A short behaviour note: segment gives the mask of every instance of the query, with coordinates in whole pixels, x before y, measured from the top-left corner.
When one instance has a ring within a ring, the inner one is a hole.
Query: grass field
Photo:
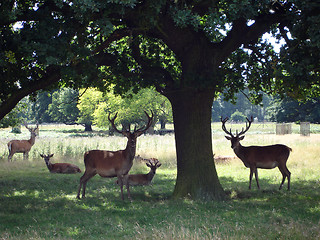
[[[172,200],[171,195],[174,188],[176,173],[175,143],[173,135],[159,136],[141,136],[138,140],[137,153],[144,157],[156,157],[163,164],[158,170],[151,186],[131,187],[132,201],[120,201],[120,190],[114,183],[115,179],[104,179],[96,176],[87,183],[87,195],[85,200],[76,200],[76,194],[81,174],[68,175],[50,174],[39,154],[44,153],[54,153],[53,162],[68,162],[76,164],[84,171],[83,153],[90,149],[97,149],[117,150],[125,147],[127,140],[123,137],[106,137],[104,132],[99,130],[91,134],[81,132],[78,127],[50,126],[40,126],[40,134],[29,155],[29,161],[22,161],[22,154],[16,154],[12,163],[7,162],[7,142],[12,139],[26,139],[30,136],[24,128],[22,134],[16,135],[12,134],[9,129],[0,130],[0,239],[320,239],[320,137],[318,125],[313,125],[311,129],[313,133],[310,137],[303,137],[298,134],[297,126],[293,127],[294,134],[280,136],[274,135],[274,124],[254,124],[243,141],[243,145],[264,145],[276,143],[284,143],[293,149],[288,162],[288,167],[292,174],[291,191],[278,189],[282,177],[278,169],[268,170],[259,170],[260,192],[253,181],[252,191],[248,190],[249,169],[245,168],[240,160],[234,159],[227,163],[216,164],[220,181],[225,190],[231,193],[231,200],[222,202],[205,202],[186,199]],[[213,150],[216,155],[234,156],[230,144],[224,137],[220,124],[213,124]],[[131,172],[148,172],[148,168],[143,164],[135,162]],[[241,128],[233,124],[232,129]]]

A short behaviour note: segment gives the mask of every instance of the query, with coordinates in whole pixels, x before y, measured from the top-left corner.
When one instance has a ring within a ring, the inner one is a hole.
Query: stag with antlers
[[[250,168],[249,189],[251,189],[251,185],[253,173],[254,173],[258,189],[260,189],[258,178],[257,168],[268,169],[272,169],[278,167],[283,177],[279,190],[281,189],[284,183],[286,178],[288,182],[288,190],[290,190],[290,176],[291,174],[286,165],[286,163],[292,149],[285,145],[280,144],[265,146],[250,146],[246,147],[241,145],[240,141],[244,139],[244,135],[249,129],[253,120],[252,115],[250,121],[247,117],[246,128],[244,129],[243,127],[241,132],[236,131],[236,135],[233,135],[232,132],[227,130],[225,124],[228,120],[228,116],[223,120],[221,116],[222,127],[223,131],[230,136],[224,136],[231,141],[231,147],[235,153],[242,161],[247,168]]]
[[[9,163],[15,153],[23,153],[23,158],[24,160],[28,160],[28,156],[29,152],[30,151],[32,146],[34,145],[37,134],[36,132],[38,128],[38,123],[37,123],[35,128],[28,127],[27,123],[25,122],[24,121],[24,125],[30,132],[31,136],[29,140],[12,140],[7,144],[9,152],[8,159]]]
[[[85,193],[86,185],[87,181],[97,174],[98,174],[102,177],[112,178],[117,176],[121,191],[121,199],[124,200],[123,193],[123,185],[125,185],[127,189],[128,198],[131,199],[128,180],[128,173],[131,168],[133,164],[133,160],[136,152],[136,144],[137,138],[147,131],[147,130],[152,124],[153,116],[153,111],[151,116],[149,116],[146,111],[145,113],[148,119],[147,124],[143,127],[136,129],[136,126],[133,132],[130,131],[130,125],[128,130],[124,130],[122,131],[118,130],[115,124],[115,120],[117,116],[117,112],[114,117],[115,118],[110,118],[110,113],[108,118],[113,128],[119,133],[123,135],[128,138],[127,147],[123,150],[116,151],[94,150],[89,151],[84,154],[85,171],[83,175],[80,179],[80,183],[78,191],[77,198],[80,199],[80,192],[83,185],[82,198],[85,198]]]

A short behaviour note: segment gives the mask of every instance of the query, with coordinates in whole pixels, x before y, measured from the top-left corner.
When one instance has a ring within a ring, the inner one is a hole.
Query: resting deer
[[[149,173],[147,174],[129,174],[128,177],[128,181],[130,186],[145,185],[150,185],[153,178],[156,173],[156,169],[160,167],[161,165],[157,159],[153,158],[151,158],[146,164],[150,169]],[[117,179],[116,184],[119,184],[118,180]]]
[[[87,181],[97,174],[98,174],[102,177],[112,178],[117,176],[120,187],[121,193],[121,199],[124,200],[123,193],[123,185],[125,185],[127,190],[128,198],[131,199],[128,180],[128,173],[131,168],[133,164],[133,160],[136,152],[136,144],[137,138],[143,134],[151,126],[153,118],[153,112],[151,117],[145,112],[148,119],[147,125],[138,129],[135,128],[133,132],[130,131],[130,124],[129,126],[129,130],[125,130],[121,131],[117,129],[114,122],[117,116],[117,112],[112,120],[109,113],[108,118],[113,128],[119,133],[123,135],[128,138],[127,146],[124,150],[114,151],[96,150],[92,150],[85,153],[84,156],[85,171],[83,175],[80,179],[80,183],[78,191],[77,198],[80,199],[80,192],[83,185],[82,198],[85,198],[85,192]]]
[[[51,173],[64,173],[68,174],[75,173],[80,173],[81,171],[79,167],[73,164],[67,163],[57,163],[53,164],[50,162],[50,158],[53,157],[54,154],[46,155],[40,154],[41,157],[45,159],[44,160],[48,169],[50,172]]]
[[[23,158],[24,160],[28,160],[28,154],[35,142],[35,138],[37,135],[36,130],[37,132],[38,127],[38,123],[37,123],[35,128],[28,127],[26,123],[27,122],[24,122],[24,126],[30,131],[31,136],[29,140],[11,140],[8,144],[7,143],[9,152],[8,159],[9,163],[11,161],[12,157],[15,153],[23,153]]]
[[[286,163],[292,149],[285,145],[280,144],[265,146],[253,146],[245,147],[240,144],[240,141],[244,139],[244,135],[249,129],[253,120],[252,116],[250,121],[247,117],[246,129],[242,129],[240,133],[236,132],[236,136],[233,135],[231,131],[227,131],[225,125],[226,121],[227,123],[228,117],[223,120],[221,116],[222,127],[223,131],[229,135],[224,137],[231,141],[231,147],[235,153],[242,161],[247,168],[250,168],[249,189],[251,189],[251,184],[253,173],[255,174],[258,189],[260,189],[258,179],[258,175],[257,168],[268,169],[272,169],[278,167],[283,177],[279,190],[281,189],[283,185],[286,177],[288,182],[288,190],[290,190],[290,176],[291,174],[286,165]]]

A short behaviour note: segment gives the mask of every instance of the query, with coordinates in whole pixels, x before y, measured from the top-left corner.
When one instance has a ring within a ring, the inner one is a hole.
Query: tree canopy
[[[40,89],[67,86],[75,88],[93,86],[106,90],[114,84],[116,93],[123,93],[131,89],[135,91],[142,87],[152,86],[169,99],[172,105],[177,153],[177,181],[173,196],[209,199],[225,199],[225,194],[219,182],[213,160],[210,123],[212,100],[223,91],[229,100],[240,90],[249,89],[252,101],[261,101],[262,93],[285,95],[301,99],[319,95],[319,59],[320,35],[319,28],[320,18],[319,3],[310,0],[274,1],[267,0],[257,1],[248,1],[228,0],[214,1],[130,0],[122,1],[84,0],[80,1],[64,0],[12,0],[0,4],[0,70],[3,79],[0,84],[0,120],[25,96],[31,94]],[[277,39],[284,42],[279,53],[275,51],[271,44],[262,37],[264,33],[269,33]]]

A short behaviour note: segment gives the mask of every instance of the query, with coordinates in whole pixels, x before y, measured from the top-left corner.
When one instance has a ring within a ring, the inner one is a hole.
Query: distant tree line
[[[172,123],[172,112],[170,103],[167,99],[151,89],[143,89],[136,93],[130,92],[124,97],[117,96],[112,91],[104,93],[94,88],[89,88],[81,90],[76,90],[69,88],[63,88],[47,92],[41,91],[33,98],[24,98],[4,119],[0,121],[0,127],[14,126],[21,123],[25,120],[33,122],[46,123],[50,123],[79,124],[84,126],[86,131],[92,131],[92,125],[96,125],[100,127],[108,127],[109,123],[107,117],[109,112],[119,112],[118,121],[125,127],[130,124],[139,123],[143,117],[143,110],[152,110],[155,114],[157,120],[160,124],[163,130],[167,123]],[[234,121],[245,121],[247,116],[253,116],[259,121],[288,122],[300,122],[307,121],[313,123],[320,123],[320,98],[310,99],[304,102],[300,102],[287,97],[283,99],[266,95],[263,96],[263,100],[260,105],[256,105],[252,104],[246,93],[237,93],[235,102],[224,101],[223,95],[219,97],[214,101],[212,106],[213,110],[212,121],[216,122],[220,120],[219,116],[227,116]]]
[[[260,105],[256,105],[252,104],[246,93],[236,93],[236,103],[225,101],[223,95],[213,102],[213,109],[214,115],[212,115],[213,121],[220,121],[219,116],[227,116],[231,118],[231,120],[238,121],[245,121],[246,116],[252,116],[260,121],[285,122],[303,122],[320,123],[320,98],[310,98],[304,101],[295,100],[289,97],[282,98],[278,97],[274,97],[264,94],[263,99]]]
[[[84,126],[86,131],[92,131],[92,125],[96,125],[100,127],[109,127],[108,114],[118,112],[117,122],[126,128],[130,124],[138,124],[143,121],[144,111],[153,111],[156,121],[161,123],[161,127],[165,128],[165,124],[172,121],[172,115],[171,106],[168,100],[163,96],[151,89],[143,89],[136,93],[130,91],[123,97],[114,94],[112,90],[108,92],[104,93],[94,88],[89,88],[80,90],[76,90],[69,88],[62,88],[49,92],[41,91],[34,98],[24,98],[11,113],[1,121],[1,127],[15,126],[25,120],[33,122],[46,123],[50,123],[79,124]]]

